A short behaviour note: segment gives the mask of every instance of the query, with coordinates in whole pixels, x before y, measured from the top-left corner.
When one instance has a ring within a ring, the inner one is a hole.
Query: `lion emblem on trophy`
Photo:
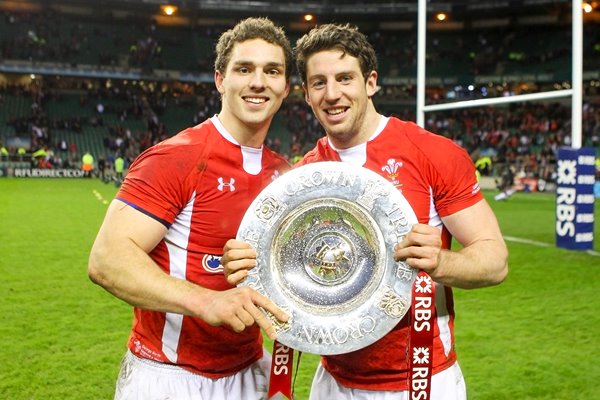
[[[343,243],[341,242],[334,246],[330,245],[324,241],[322,241],[320,246],[318,246],[316,254],[313,255],[313,270],[323,278],[333,279],[337,279],[343,276],[347,272],[348,268],[344,266],[345,262],[349,262],[350,260],[346,255],[347,250],[342,248]]]

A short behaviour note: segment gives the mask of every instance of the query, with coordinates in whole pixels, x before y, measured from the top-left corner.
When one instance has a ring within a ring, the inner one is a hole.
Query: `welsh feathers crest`
[[[386,165],[381,168],[382,172],[385,172],[388,179],[397,187],[403,186],[398,180],[399,170],[403,165],[402,161],[397,161],[393,158],[389,158]]]

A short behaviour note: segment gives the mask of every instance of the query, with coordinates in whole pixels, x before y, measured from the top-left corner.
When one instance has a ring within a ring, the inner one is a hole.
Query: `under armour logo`
[[[228,187],[230,191],[235,191],[235,185],[234,187],[235,180],[234,178],[230,178],[228,183],[224,182],[224,181],[223,177],[219,177],[218,180],[219,184],[217,188],[218,188],[219,191],[224,191],[224,187]]]

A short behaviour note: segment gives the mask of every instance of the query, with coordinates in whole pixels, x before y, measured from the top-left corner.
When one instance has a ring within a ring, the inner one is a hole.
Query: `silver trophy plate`
[[[236,238],[249,243],[257,250],[257,266],[249,271],[249,275],[240,285],[250,286],[267,297],[291,315],[287,323],[281,323],[267,312],[277,331],[279,343],[303,352],[325,355],[348,353],[370,345],[390,331],[409,310],[411,301],[411,287],[418,272],[403,262],[396,262],[393,257],[394,247],[417,221],[414,211],[399,190],[375,172],[341,162],[321,162],[303,166],[289,171],[266,187],[251,204],[242,221]]]

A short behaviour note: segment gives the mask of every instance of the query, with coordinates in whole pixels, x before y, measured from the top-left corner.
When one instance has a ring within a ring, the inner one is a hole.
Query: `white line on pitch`
[[[528,239],[509,236],[504,236],[505,240],[515,242],[534,245],[540,247],[551,247],[551,245],[547,243]]]
[[[528,239],[509,236],[504,236],[504,239],[508,241],[529,244],[540,247],[552,247],[553,245],[543,242]],[[600,256],[600,252],[599,252],[592,250],[587,250],[586,253],[593,256]]]

